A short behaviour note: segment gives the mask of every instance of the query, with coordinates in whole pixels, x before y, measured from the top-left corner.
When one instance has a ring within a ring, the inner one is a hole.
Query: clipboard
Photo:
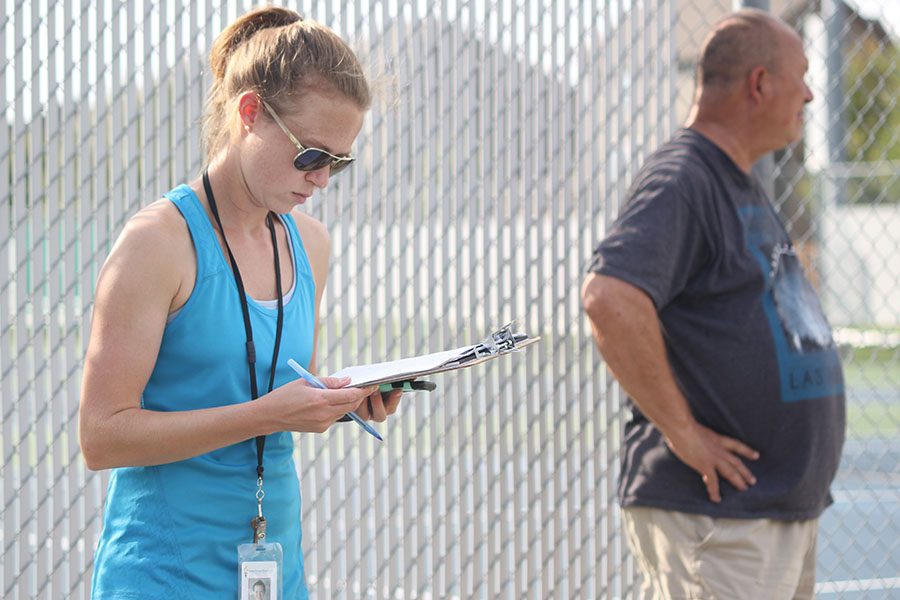
[[[346,367],[332,374],[333,377],[351,377],[350,387],[362,387],[370,385],[409,381],[417,378],[473,366],[526,348],[539,341],[541,336],[530,337],[526,334],[516,331],[516,323],[512,322],[493,332],[479,343],[440,352],[411,357],[393,361]]]

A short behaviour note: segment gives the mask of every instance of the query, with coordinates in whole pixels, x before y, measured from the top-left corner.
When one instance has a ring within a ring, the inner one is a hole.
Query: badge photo
[[[278,600],[278,590],[277,561],[254,561],[241,563],[241,578],[240,582],[241,600]]]

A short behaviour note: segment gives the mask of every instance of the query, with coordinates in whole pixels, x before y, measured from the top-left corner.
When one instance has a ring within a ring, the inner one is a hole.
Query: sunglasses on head
[[[351,164],[355,159],[351,155],[338,156],[322,149],[311,147],[306,147],[301,144],[267,102],[260,99],[263,106],[280,128],[289,138],[299,151],[292,162],[296,169],[302,171],[314,171],[327,166],[330,167],[330,174],[335,175]]]

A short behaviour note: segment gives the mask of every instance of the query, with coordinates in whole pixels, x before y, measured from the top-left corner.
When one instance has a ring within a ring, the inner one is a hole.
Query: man
[[[801,138],[804,105],[813,99],[803,79],[808,66],[799,35],[778,19],[757,10],[742,10],[722,20],[704,42],[697,71],[697,91],[687,127],[649,158],[632,186],[629,203],[595,253],[581,295],[600,352],[633,403],[633,418],[626,424],[619,492],[627,535],[644,576],[644,598],[772,599],[813,598],[817,518],[831,502],[829,487],[838,466],[845,425],[843,379],[838,353],[815,292],[807,281],[786,232],[750,168],[759,158]]]
[[[254,583],[252,587],[253,593],[253,600],[267,600],[268,596],[266,592],[267,592],[265,581],[260,579]]]

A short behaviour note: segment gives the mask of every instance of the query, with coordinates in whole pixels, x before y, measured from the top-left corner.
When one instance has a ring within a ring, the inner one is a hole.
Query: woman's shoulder
[[[143,207],[127,221],[117,243],[123,243],[129,247],[141,248],[149,244],[154,246],[154,251],[158,254],[180,253],[185,245],[190,246],[190,235],[187,224],[176,206],[169,199],[161,198]]]
[[[291,214],[295,222],[309,260],[317,279],[322,278],[327,270],[330,253],[331,238],[326,226],[322,222],[298,209],[294,209]]]
[[[103,271],[112,271],[123,275],[127,273],[142,280],[163,283],[168,281],[178,287],[185,276],[190,276],[194,259],[191,238],[187,225],[177,208],[168,200],[163,198],[150,203],[142,208],[127,221],[106,259]]]
[[[330,235],[324,223],[296,208],[289,214],[293,217],[305,245],[316,244],[330,244]]]

